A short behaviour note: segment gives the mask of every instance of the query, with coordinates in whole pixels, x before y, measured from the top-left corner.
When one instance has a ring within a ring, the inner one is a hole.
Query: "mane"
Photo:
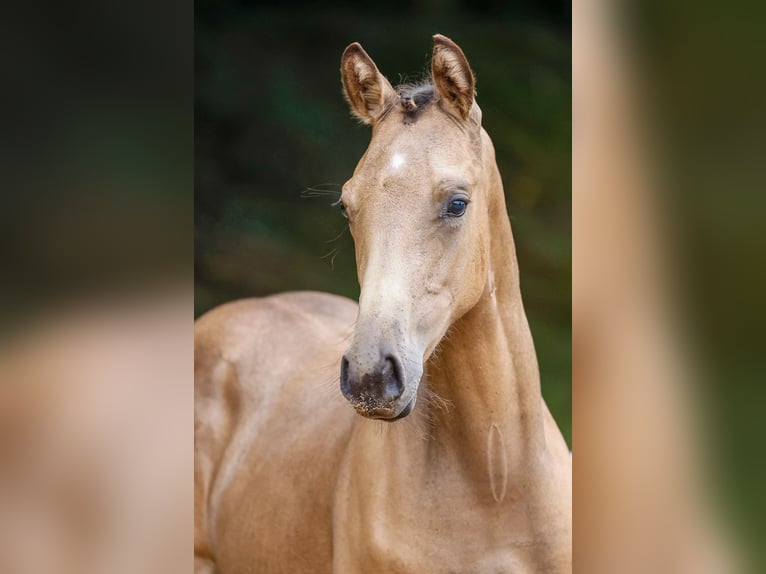
[[[393,107],[397,107],[403,111],[405,123],[411,123],[415,121],[418,115],[434,101],[435,97],[435,88],[431,82],[425,82],[416,84],[405,84],[399,85],[395,88],[398,98]]]

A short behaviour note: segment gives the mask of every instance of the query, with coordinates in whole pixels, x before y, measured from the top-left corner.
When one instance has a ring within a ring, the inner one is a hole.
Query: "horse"
[[[434,35],[430,83],[392,87],[359,43],[348,45],[341,58],[342,88],[353,115],[372,129],[370,144],[339,198],[353,238],[360,291],[359,303],[327,293],[292,292],[231,302],[209,311],[195,322],[195,571],[224,573],[449,574],[571,573],[571,457],[567,446],[542,397],[537,359],[522,301],[515,248],[493,145],[481,122],[482,113],[475,99],[475,77],[461,48],[446,36]]]

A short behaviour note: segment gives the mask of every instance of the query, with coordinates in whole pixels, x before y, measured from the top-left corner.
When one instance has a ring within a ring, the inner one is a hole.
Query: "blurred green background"
[[[463,48],[475,72],[484,125],[494,142],[518,250],[523,295],[539,357],[544,395],[571,446],[571,6],[563,1],[519,2],[510,7],[498,2],[445,2],[329,3],[301,2],[257,4],[239,1],[198,0],[196,5],[195,248],[195,312],[196,316],[227,300],[297,289],[321,290],[357,298],[359,290],[355,272],[353,244],[340,211],[330,206],[369,142],[369,129],[352,120],[341,94],[339,63],[344,46],[358,40],[393,84],[422,78],[429,66],[432,33],[447,34]]]

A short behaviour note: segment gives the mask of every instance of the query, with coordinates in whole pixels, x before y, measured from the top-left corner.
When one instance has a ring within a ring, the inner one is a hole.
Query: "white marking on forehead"
[[[405,161],[405,156],[400,153],[394,153],[392,157],[390,162],[390,166],[394,169],[398,169],[404,165]]]

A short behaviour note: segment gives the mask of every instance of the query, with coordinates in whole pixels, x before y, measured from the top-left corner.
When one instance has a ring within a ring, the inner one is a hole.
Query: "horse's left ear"
[[[467,120],[473,104],[475,93],[475,78],[466,58],[460,47],[450,39],[440,34],[435,34],[433,38],[434,46],[431,66],[433,83],[441,98],[452,105],[462,119]]]

